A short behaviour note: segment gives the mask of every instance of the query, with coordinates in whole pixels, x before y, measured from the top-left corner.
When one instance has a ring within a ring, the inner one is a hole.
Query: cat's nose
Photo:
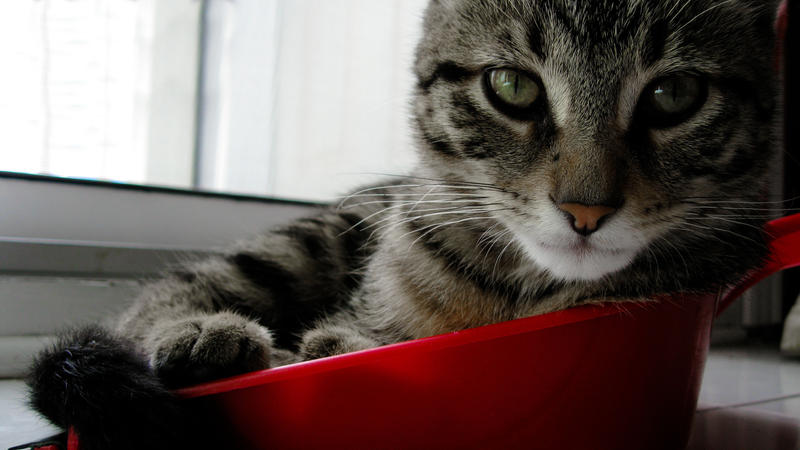
[[[578,203],[559,203],[558,208],[566,214],[574,231],[584,236],[588,236],[597,231],[605,218],[614,213],[617,209],[613,207],[602,205],[593,205],[589,206]]]

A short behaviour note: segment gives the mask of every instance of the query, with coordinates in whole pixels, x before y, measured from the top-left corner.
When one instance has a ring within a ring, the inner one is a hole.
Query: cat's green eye
[[[677,74],[658,79],[649,85],[644,94],[644,107],[650,124],[657,127],[665,127],[675,125],[685,120],[703,104],[707,95],[707,87],[704,79],[690,74]]]
[[[541,90],[540,85],[530,77],[522,72],[510,69],[493,69],[487,72],[487,84],[495,98],[507,105],[519,110],[523,110],[532,106],[540,96]]]

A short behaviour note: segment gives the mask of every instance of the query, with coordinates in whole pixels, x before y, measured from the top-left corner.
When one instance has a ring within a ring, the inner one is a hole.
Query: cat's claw
[[[233,313],[224,312],[209,315],[197,316],[160,325],[152,341],[148,346],[151,350],[150,362],[153,369],[166,385],[173,387],[184,386],[270,367],[270,358],[272,350],[272,338],[269,331],[258,324]]]

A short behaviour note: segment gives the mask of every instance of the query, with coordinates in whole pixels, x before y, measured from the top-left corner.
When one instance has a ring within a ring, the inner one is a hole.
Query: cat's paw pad
[[[305,333],[302,340],[299,353],[302,359],[308,360],[352,352],[375,347],[379,345],[377,342],[359,333],[355,330],[346,327],[338,326],[328,326],[314,329]]]
[[[254,322],[232,313],[218,313],[211,315],[178,320],[154,329],[151,350],[150,362],[157,375],[170,387],[183,386],[270,367],[270,357],[272,346],[272,339],[268,330]]]

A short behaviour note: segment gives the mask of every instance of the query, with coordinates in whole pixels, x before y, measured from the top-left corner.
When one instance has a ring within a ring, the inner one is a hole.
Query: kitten
[[[745,0],[619,1],[432,0],[428,6],[414,68],[418,81],[412,102],[420,163],[413,175],[356,191],[339,205],[241,244],[222,256],[189,264],[150,285],[110,331],[91,327],[63,337],[60,343],[37,358],[31,379],[33,405],[56,424],[75,426],[89,448],[151,448],[170,445],[192,426],[166,391],[171,388],[259,369],[548,312],[586,303],[644,300],[660,293],[717,291],[762,262],[766,252],[760,217],[734,217],[739,208],[765,195],[774,110],[772,3]],[[147,420],[152,433],[127,425]]]

